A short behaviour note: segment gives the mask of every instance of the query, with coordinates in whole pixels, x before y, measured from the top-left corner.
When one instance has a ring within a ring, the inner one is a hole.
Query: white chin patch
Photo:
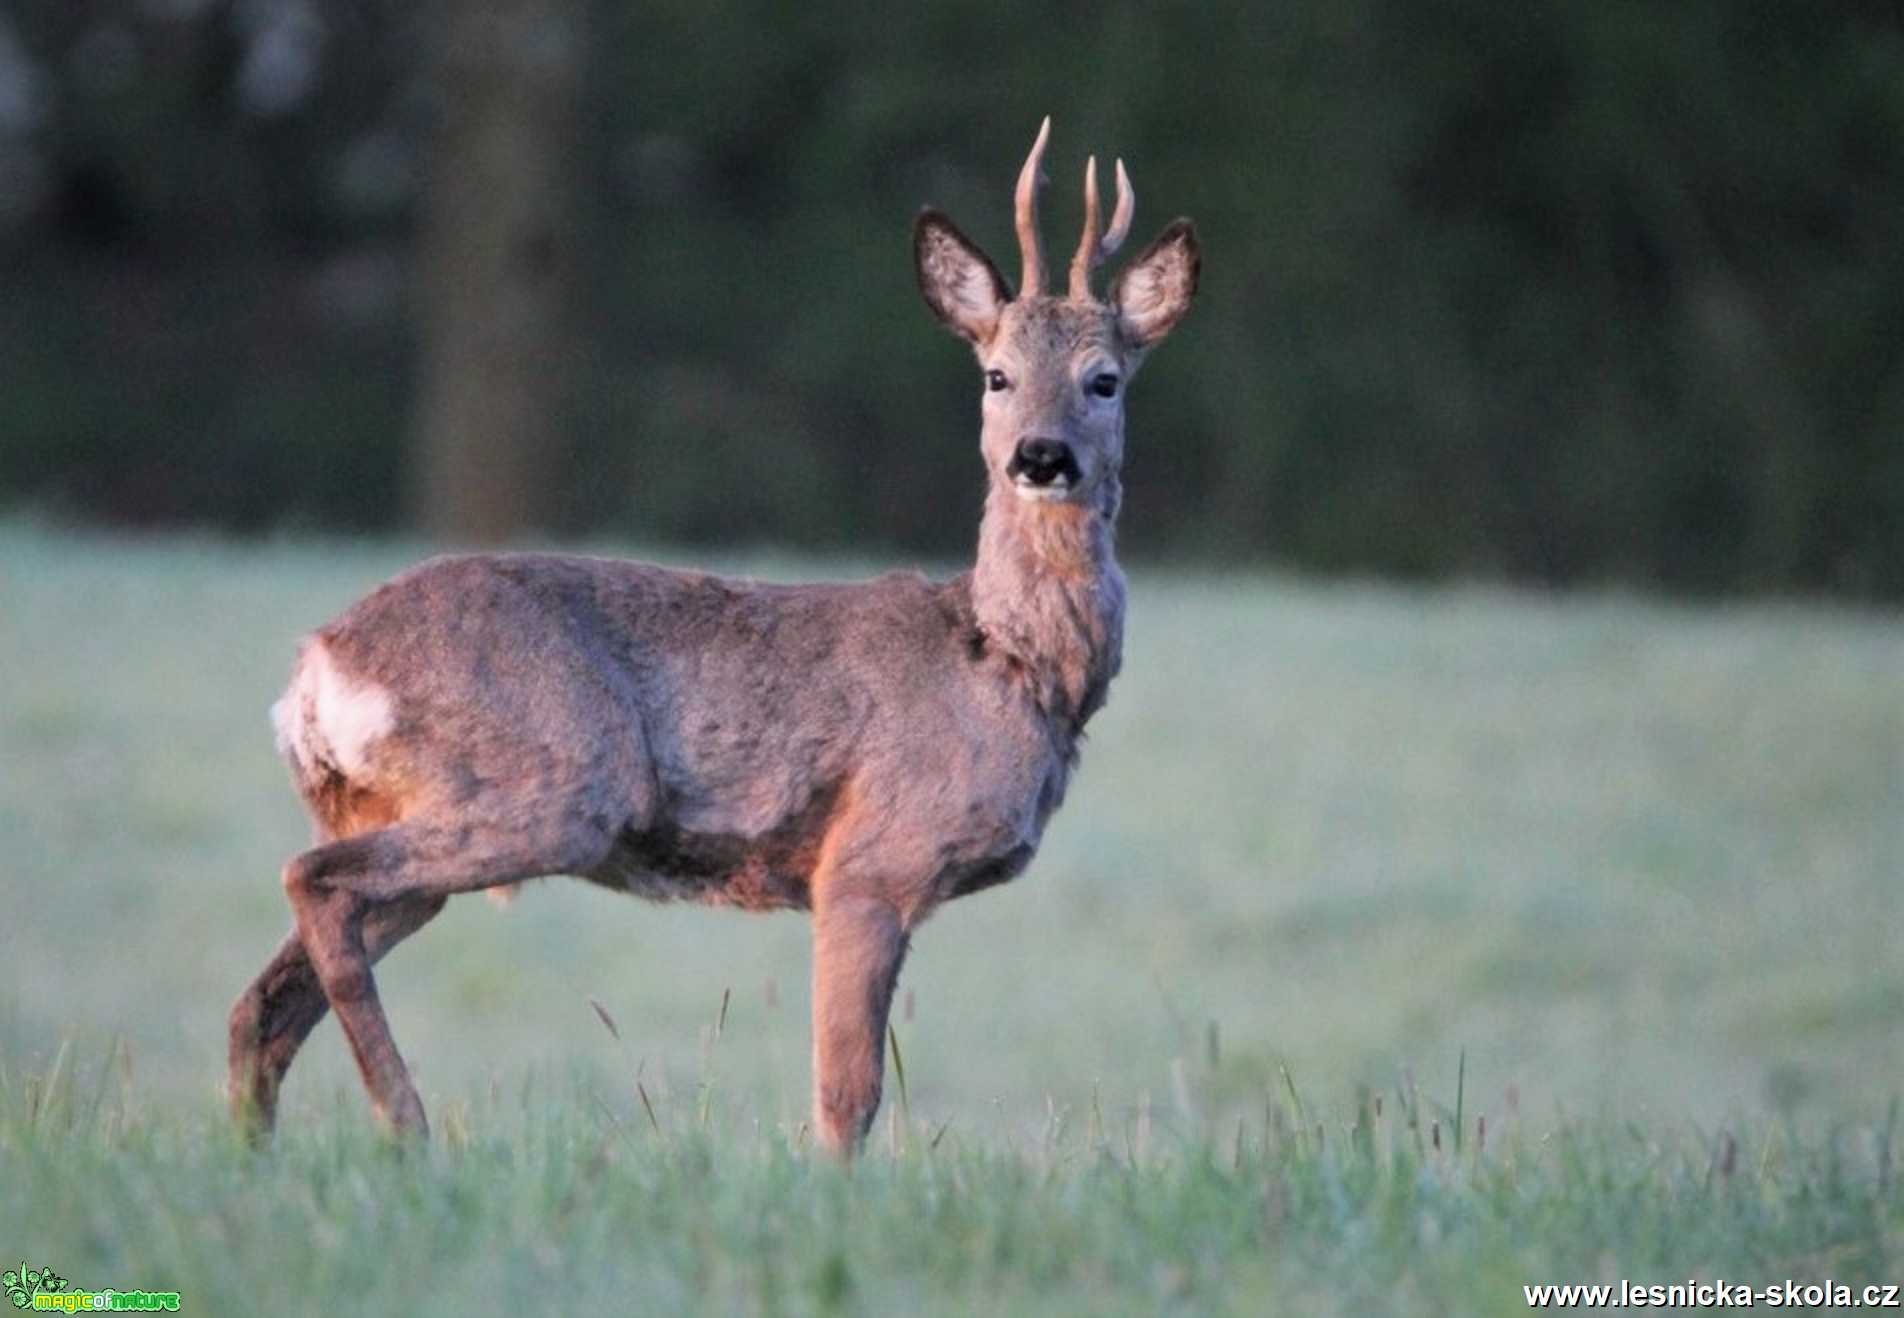
[[[1061,479],[1050,484],[1040,486],[1021,479],[1014,479],[1012,483],[1014,492],[1021,498],[1033,502],[1059,502],[1070,501],[1076,487],[1070,481]]]

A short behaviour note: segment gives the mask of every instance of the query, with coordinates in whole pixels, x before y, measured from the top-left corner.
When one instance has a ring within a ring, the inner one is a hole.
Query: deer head
[[[1164,338],[1186,312],[1197,287],[1200,257],[1193,225],[1186,219],[1174,220],[1113,282],[1106,302],[1091,291],[1090,273],[1118,250],[1129,232],[1135,197],[1121,159],[1116,164],[1117,200],[1108,229],[1101,231],[1095,156],[1087,162],[1084,180],[1085,216],[1082,237],[1071,264],[1068,293],[1062,297],[1044,293],[1044,256],[1038,230],[1037,198],[1050,122],[1046,117],[1020,173],[1016,191],[1015,221],[1023,263],[1021,286],[1015,295],[992,261],[943,214],[928,208],[915,224],[915,261],[922,294],[939,321],[974,345],[984,382],[981,448],[993,486],[1035,503],[1080,504],[1115,513],[1123,444],[1125,387],[1148,351]]]

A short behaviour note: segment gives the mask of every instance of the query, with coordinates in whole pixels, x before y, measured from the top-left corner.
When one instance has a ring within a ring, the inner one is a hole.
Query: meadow
[[[1527,1282],[1904,1282],[1904,1196],[1894,1176],[1904,1061],[1904,962],[1896,933],[1904,833],[1904,619],[1797,602],[1693,606],[1598,592],[1553,597],[1486,587],[1403,588],[1135,566],[1126,664],[1039,858],[1023,878],[940,911],[915,937],[893,1026],[903,1060],[865,1158],[846,1170],[813,1153],[808,1135],[805,923],[640,903],[562,879],[531,885],[507,910],[464,898],[379,968],[383,997],[434,1124],[430,1147],[400,1154],[382,1146],[333,1021],[322,1025],[289,1077],[275,1145],[257,1152],[232,1137],[221,1110],[226,1010],[288,925],[277,870],[307,835],[265,721],[301,633],[425,550],[413,543],[117,537],[0,520],[0,1257],[95,1286],[180,1291],[185,1312],[445,1311],[1523,1313]],[[853,576],[883,566],[734,555],[721,566],[780,578]]]

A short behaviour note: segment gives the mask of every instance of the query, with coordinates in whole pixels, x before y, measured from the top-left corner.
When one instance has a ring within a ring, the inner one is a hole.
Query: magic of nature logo
[[[68,1290],[69,1280],[56,1274],[50,1267],[31,1268],[23,1261],[18,1268],[6,1271],[0,1278],[8,1300],[14,1308],[67,1313],[113,1311],[179,1311],[180,1293],[108,1288],[101,1290]]]

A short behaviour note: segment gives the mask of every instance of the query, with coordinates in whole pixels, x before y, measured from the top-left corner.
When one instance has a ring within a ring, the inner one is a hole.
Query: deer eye
[[[1103,398],[1111,398],[1116,396],[1120,382],[1118,375],[1107,372],[1096,375],[1091,382],[1091,391],[1096,395]]]
[[[987,389],[994,392],[1006,390],[1009,383],[1004,373],[996,369],[992,369],[985,372],[985,377]]]

